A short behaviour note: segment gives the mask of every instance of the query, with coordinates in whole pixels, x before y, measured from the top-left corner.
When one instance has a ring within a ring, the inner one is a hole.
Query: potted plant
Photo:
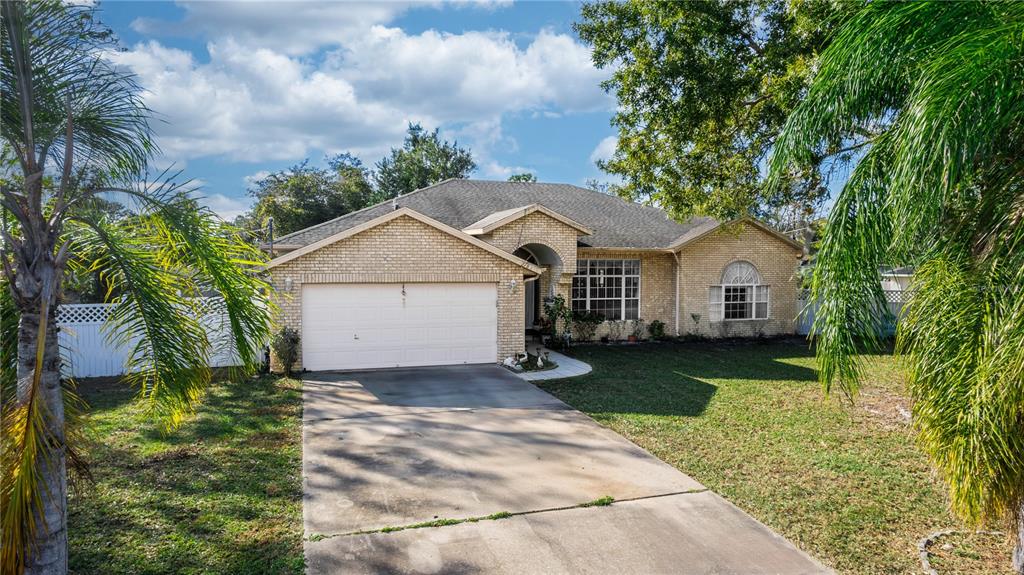
[[[632,321],[630,325],[631,331],[627,338],[630,343],[637,343],[641,338],[645,329],[645,321],[639,318]]]

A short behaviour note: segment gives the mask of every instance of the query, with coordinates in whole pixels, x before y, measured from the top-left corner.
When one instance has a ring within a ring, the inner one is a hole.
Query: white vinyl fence
[[[797,320],[797,333],[803,335],[810,335],[818,306],[818,302],[809,302],[809,292],[803,291],[799,297],[796,307],[800,310]],[[883,290],[885,295],[889,311],[896,321],[887,323],[883,336],[891,336],[895,334],[896,326],[904,305],[908,301],[911,292],[903,290]]]
[[[70,304],[58,306],[57,319],[59,330],[59,342],[62,358],[62,374],[66,377],[82,378],[121,375],[125,373],[125,365],[134,344],[120,346],[116,345],[104,324],[118,304]],[[217,298],[209,298],[202,300],[200,322],[205,328],[213,350],[210,360],[210,367],[226,367],[240,364],[230,334],[230,326],[227,313],[223,308],[223,301]]]

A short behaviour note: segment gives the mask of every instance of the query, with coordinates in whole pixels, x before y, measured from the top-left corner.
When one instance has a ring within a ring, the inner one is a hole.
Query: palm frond
[[[92,270],[100,273],[109,284],[121,287],[123,291],[106,327],[111,344],[131,348],[126,365],[127,379],[170,426],[177,425],[183,416],[191,411],[209,379],[208,357],[211,349],[205,332],[194,314],[190,299],[197,294],[189,289],[193,285],[184,270],[165,267],[146,226],[134,221],[123,223],[80,219],[71,231],[75,242],[93,253],[103,254],[92,263]]]
[[[912,294],[898,325],[897,349],[908,357],[914,420],[921,445],[948,484],[954,510],[971,522],[1020,512],[1024,491],[1024,156],[1024,4],[992,2],[877,2],[866,3],[826,50],[807,98],[789,119],[771,160],[772,182],[783,182],[789,169],[827,142],[875,131],[872,142],[839,195],[825,232],[813,277],[814,295],[824,310],[815,317],[821,379],[827,390],[836,379],[847,389],[860,378],[856,355],[862,343],[877,344],[876,311],[882,309],[877,266],[884,264],[915,265]]]
[[[149,111],[141,100],[141,90],[133,76],[116,68],[105,54],[117,46],[113,34],[95,18],[95,6],[50,0],[4,3],[4,29],[0,71],[0,89],[8,96],[0,99],[3,139],[18,145],[22,155],[34,154],[41,166],[47,159],[62,170],[69,117],[73,125],[73,157],[76,165],[97,165],[119,177],[129,177],[142,171],[154,150],[148,120]],[[32,63],[27,71],[22,65],[22,61]],[[27,110],[31,110],[30,118],[25,118]]]
[[[31,393],[26,402],[8,401],[0,413],[0,504],[3,511],[0,515],[0,553],[4,572],[21,573],[33,551],[32,543],[40,531],[46,529],[44,515],[38,511],[43,508],[43,498],[52,496],[40,489],[45,467],[53,464],[50,447],[54,441],[51,432],[50,420],[52,416],[36,393]]]

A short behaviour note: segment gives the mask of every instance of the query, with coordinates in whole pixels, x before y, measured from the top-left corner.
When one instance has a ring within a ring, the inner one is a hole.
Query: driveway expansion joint
[[[414,529],[439,528],[469,523],[476,523],[482,521],[495,521],[515,517],[554,512],[601,507],[606,507],[616,504],[673,496],[704,493],[710,491],[706,488],[695,489],[618,499],[607,496],[594,500],[572,505],[516,512],[500,511],[489,515],[455,519],[442,518],[400,526],[387,526],[379,528],[332,534],[312,534],[304,538],[305,541],[314,542],[335,538],[377,534],[385,534]]]

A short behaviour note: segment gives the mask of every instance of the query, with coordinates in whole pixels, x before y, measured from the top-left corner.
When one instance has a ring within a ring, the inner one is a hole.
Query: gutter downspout
[[[680,336],[680,327],[679,322],[680,320],[679,303],[680,263],[678,251],[672,251],[676,263],[675,272],[675,302],[674,309],[675,331],[676,338]]]

